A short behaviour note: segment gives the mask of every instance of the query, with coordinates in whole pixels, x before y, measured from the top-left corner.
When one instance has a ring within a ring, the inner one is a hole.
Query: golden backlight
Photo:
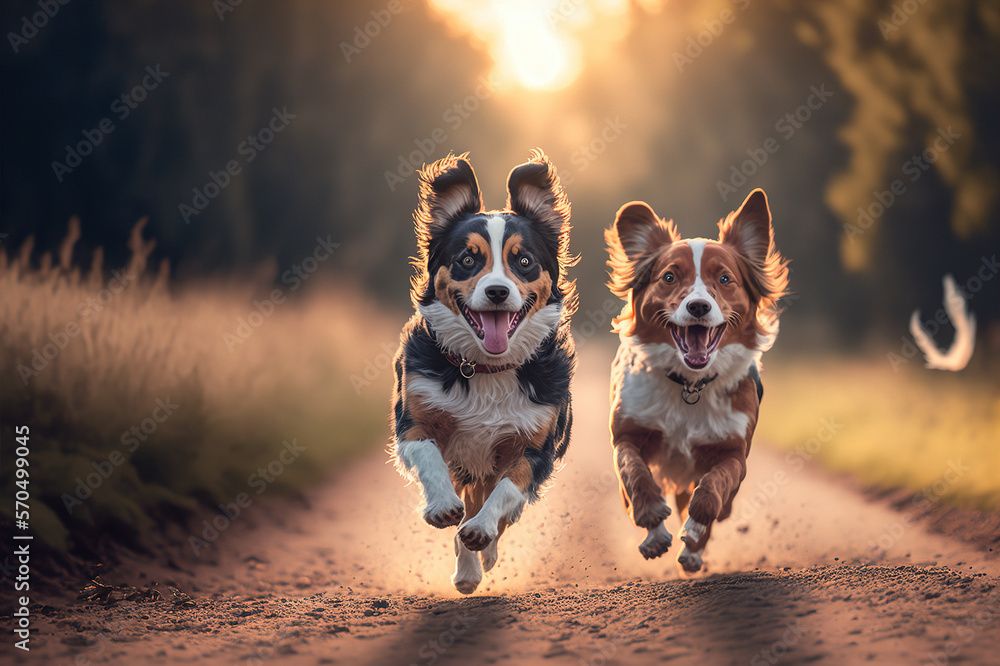
[[[487,51],[494,63],[492,78],[500,88],[514,85],[533,90],[557,90],[571,84],[583,70],[588,52],[593,45],[618,40],[626,34],[630,19],[631,0],[429,0],[430,6],[461,34],[467,34]],[[659,10],[660,0],[646,0],[640,3],[647,11]]]

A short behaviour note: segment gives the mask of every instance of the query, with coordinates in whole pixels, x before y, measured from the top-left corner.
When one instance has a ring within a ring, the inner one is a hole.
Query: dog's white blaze
[[[438,337],[439,343],[449,351],[476,363],[521,365],[533,356],[541,342],[559,325],[562,307],[561,303],[553,303],[543,307],[521,323],[509,341],[508,350],[500,355],[489,354],[482,346],[482,342],[472,331],[462,315],[457,314],[438,301],[434,301],[431,305],[418,307],[421,315],[428,321]]]
[[[447,448],[448,462],[456,465],[478,478],[484,478],[493,473],[493,446],[504,437],[516,433],[527,434],[536,432],[554,417],[555,407],[536,404],[520,388],[514,370],[491,374],[478,374],[470,379],[468,391],[457,385],[445,393],[439,381],[417,376],[407,382],[407,391],[423,397],[427,407],[440,409],[454,417],[458,425]]]
[[[718,326],[724,322],[721,308],[710,294],[702,277],[702,259],[705,247],[708,241],[704,239],[693,239],[686,242],[692,251],[696,277],[690,292],[681,302],[671,318],[674,323],[681,326],[685,326],[696,321],[711,326]],[[689,312],[686,305],[694,300],[705,300],[712,306],[706,316],[697,321]]]
[[[717,442],[734,435],[746,436],[750,418],[745,413],[733,409],[730,393],[748,374],[750,367],[760,356],[760,352],[750,350],[739,344],[731,344],[717,349],[715,362],[710,370],[691,371],[678,356],[674,347],[666,343],[639,343],[622,334],[620,347],[614,361],[612,383],[621,385],[621,413],[644,427],[661,431],[672,449],[683,453],[690,460],[692,448],[700,444]],[[697,403],[688,406],[682,399],[680,385],[667,377],[672,372],[693,380],[718,373],[718,377],[704,388]],[[681,487],[695,480],[692,467],[685,470],[671,470],[679,475],[675,480]]]
[[[398,442],[397,447],[398,458],[409,478],[418,480],[422,488],[426,504],[425,515],[437,515],[464,505],[456,493],[446,464],[437,445],[431,440],[410,440]]]
[[[463,545],[456,532],[455,540],[456,560],[455,571],[451,579],[453,586],[460,592],[464,594],[470,594],[475,591],[482,579],[482,570],[478,556]]]
[[[502,216],[494,215],[487,219],[487,232],[490,244],[492,257],[492,270],[480,279],[469,298],[469,307],[475,310],[494,309],[498,307],[486,296],[486,288],[498,286],[506,287],[509,292],[507,299],[502,308],[517,311],[523,306],[523,298],[515,283],[506,275],[503,253],[504,235],[506,227],[506,221]]]
[[[476,515],[465,522],[461,529],[475,529],[495,540],[498,533],[498,524],[501,519],[506,519],[509,525],[517,522],[528,499],[528,495],[520,490],[509,478],[504,478],[499,482],[486,500],[481,510]]]

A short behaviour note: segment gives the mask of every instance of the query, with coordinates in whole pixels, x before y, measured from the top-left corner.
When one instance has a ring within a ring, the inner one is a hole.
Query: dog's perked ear
[[[761,266],[765,264],[772,242],[771,216],[766,195],[759,187],[749,194],[738,210],[731,214],[720,225],[719,241],[732,247],[754,265]]]
[[[626,300],[630,291],[644,284],[652,264],[652,250],[663,247],[679,240],[680,236],[673,221],[665,221],[658,217],[651,207],[644,202],[634,201],[621,207],[617,213],[612,227],[605,231],[605,238],[608,245],[610,276],[609,287],[613,293]]]
[[[424,235],[439,236],[454,222],[483,210],[483,201],[475,173],[467,159],[468,153],[457,156],[450,154],[419,171],[420,185],[419,202],[414,218],[419,239],[423,243]]]
[[[419,171],[420,186],[418,205],[414,213],[414,224],[418,247],[418,254],[411,262],[415,270],[411,283],[411,297],[414,303],[429,304],[433,299],[433,285],[428,273],[432,261],[439,254],[443,239],[452,225],[464,218],[483,210],[482,197],[474,171],[467,159],[467,153],[457,156],[450,154]]]
[[[529,161],[512,169],[508,177],[508,193],[507,208],[517,214],[533,221],[538,225],[539,231],[552,240],[568,235],[570,223],[570,205],[559,179],[556,169],[544,152],[535,148],[530,154]]]
[[[759,300],[757,318],[758,330],[766,335],[773,335],[777,329],[777,319],[779,312],[778,300],[787,293],[788,281],[788,263],[777,250],[774,242],[771,216],[766,195],[762,189],[754,189],[738,209],[719,222],[719,241],[735,250],[740,259],[741,270],[744,274],[752,297]]]
[[[507,209],[514,213],[531,221],[544,242],[556,250],[557,263],[550,272],[553,279],[552,297],[562,299],[562,320],[567,321],[577,309],[575,282],[567,277],[567,269],[576,264],[578,257],[571,256],[569,247],[571,208],[555,167],[543,151],[537,147],[530,152],[529,161],[512,169],[508,176],[508,190]]]

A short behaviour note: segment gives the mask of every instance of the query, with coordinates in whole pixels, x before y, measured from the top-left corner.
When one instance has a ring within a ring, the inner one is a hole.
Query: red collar
[[[490,374],[497,373],[513,369],[517,367],[514,363],[500,366],[480,364],[475,364],[448,351],[444,356],[450,363],[459,368],[460,372],[464,378],[470,379],[478,373]]]

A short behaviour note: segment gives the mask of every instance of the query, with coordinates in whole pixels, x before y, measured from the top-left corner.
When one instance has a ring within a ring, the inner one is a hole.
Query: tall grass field
[[[57,256],[35,253],[30,240],[12,256],[0,250],[0,400],[5,451],[12,451],[16,427],[28,425],[30,449],[31,531],[54,549],[96,550],[106,540],[141,544],[145,535],[202,507],[232,502],[243,492],[250,497],[307,488],[352,454],[383,447],[387,436],[386,417],[391,377],[385,355],[396,343],[400,321],[388,322],[353,289],[311,289],[268,281],[266,286],[212,283],[171,286],[165,267],[155,274],[146,267],[154,242],[143,239],[141,222],[131,233],[129,264],[114,271],[104,270],[100,249],[83,270],[70,260],[81,230],[75,219]],[[14,497],[15,481],[12,465],[5,465],[0,478],[3,497]],[[0,504],[0,521],[13,521],[13,502]]]
[[[919,357],[904,365],[893,366],[885,356],[860,359],[839,357],[766,360],[764,374],[765,391],[756,438],[786,450],[795,462],[816,461],[833,470],[845,472],[874,487],[907,489],[922,497],[921,504],[950,504],[988,510],[1000,508],[1000,384],[997,377],[970,368],[957,374],[925,369]]]

